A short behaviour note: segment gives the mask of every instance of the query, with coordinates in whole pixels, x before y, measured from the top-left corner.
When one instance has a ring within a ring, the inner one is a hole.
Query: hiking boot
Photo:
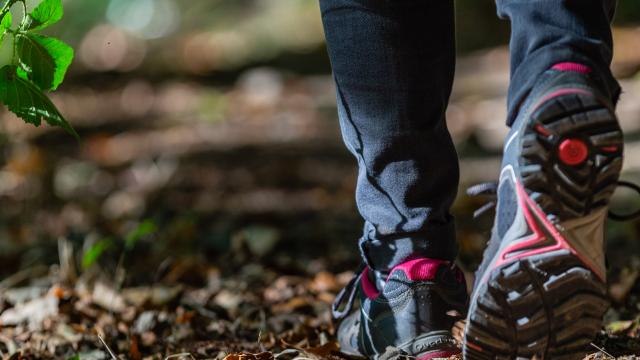
[[[343,352],[378,359],[390,346],[406,355],[420,359],[431,359],[450,356],[460,353],[459,347],[450,332],[455,321],[465,314],[468,298],[463,274],[460,269],[448,261],[421,258],[409,261],[395,267],[387,275],[364,267],[338,296],[334,305],[334,316],[339,322],[337,335]],[[342,310],[339,310],[345,298],[347,303]]]
[[[554,66],[542,75],[522,108],[505,142],[503,163],[497,190],[498,202],[492,236],[477,274],[465,330],[464,359],[581,359],[601,327],[602,317],[608,307],[604,247],[604,226],[610,198],[615,189],[622,166],[623,136],[614,112],[611,96],[601,93],[590,67],[575,63],[562,63]]]

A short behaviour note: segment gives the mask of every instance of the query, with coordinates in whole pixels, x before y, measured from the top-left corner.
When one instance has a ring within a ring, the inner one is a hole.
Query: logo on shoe
[[[411,353],[416,354],[435,349],[442,349],[448,347],[456,348],[458,345],[456,341],[452,338],[448,337],[439,337],[434,340],[428,341],[417,340],[420,341],[412,343],[410,349]]]

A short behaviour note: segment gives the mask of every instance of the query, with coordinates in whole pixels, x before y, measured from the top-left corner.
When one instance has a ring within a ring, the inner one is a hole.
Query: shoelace
[[[366,267],[366,264],[363,263],[359,265],[354,276],[349,282],[337,295],[332,305],[332,315],[334,319],[338,321],[342,320],[349,315],[354,304],[357,292],[357,286],[360,281]]]
[[[499,183],[496,180],[491,182],[485,182],[477,184],[467,188],[466,193],[470,196],[482,196],[486,195],[491,196],[497,196],[497,192]],[[629,221],[640,217],[640,209],[639,209],[629,214],[619,214],[609,210],[608,215],[609,218],[616,221]],[[478,218],[488,211],[496,207],[496,200],[490,200],[490,201],[474,211],[473,218]],[[640,194],[640,186],[636,184],[626,181],[618,181],[616,186],[630,188]]]

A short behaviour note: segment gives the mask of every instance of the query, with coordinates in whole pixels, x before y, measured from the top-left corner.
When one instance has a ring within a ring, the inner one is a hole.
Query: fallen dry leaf
[[[622,303],[626,300],[629,293],[634,285],[637,281],[640,276],[640,270],[636,269],[628,268],[622,270],[617,282],[613,283],[609,286],[609,294],[612,300],[617,303]]]
[[[311,305],[310,299],[306,297],[299,296],[291,299],[283,303],[273,305],[271,310],[275,313],[282,313],[291,312]]]
[[[340,285],[336,279],[334,275],[326,271],[322,271],[317,273],[311,283],[310,288],[314,291],[318,293],[325,292],[335,292],[340,290]]]
[[[269,352],[264,352],[255,354],[245,353],[233,353],[228,355],[224,357],[224,360],[270,360],[274,359],[274,357],[273,353]]]
[[[30,329],[40,329],[42,326],[45,319],[57,315],[59,300],[56,296],[48,295],[43,297],[34,299],[25,303],[16,305],[15,307],[5,310],[0,316],[0,325],[4,326],[11,325],[28,324]]]
[[[298,348],[302,353],[308,355],[304,357],[309,357],[309,354],[315,355],[315,357],[319,359],[323,359],[329,357],[329,356],[339,352],[339,346],[337,342],[332,341],[325,344],[316,347]]]
[[[138,360],[142,359],[142,355],[140,352],[138,345],[138,340],[137,336],[133,335],[131,338],[130,343],[130,347],[129,354],[130,358],[134,360]]]
[[[105,309],[113,312],[118,313],[122,312],[125,308],[125,302],[123,297],[112,287],[102,282],[97,282],[94,286],[92,297],[92,302],[97,305]]]

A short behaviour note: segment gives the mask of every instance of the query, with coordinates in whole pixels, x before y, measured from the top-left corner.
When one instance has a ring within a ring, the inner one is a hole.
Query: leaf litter
[[[336,293],[345,283],[352,273],[334,274],[327,271],[301,276],[279,274],[257,264],[245,265],[236,271],[228,272],[213,266],[197,267],[208,282],[201,287],[164,279],[152,285],[118,288],[105,276],[89,277],[81,274],[73,284],[54,271],[39,278],[25,280],[21,286],[5,290],[0,295],[0,349],[3,359],[122,359],[213,359],[236,360],[295,359],[358,359],[341,352],[335,340],[335,328],[331,322],[329,306]],[[588,359],[608,359],[611,353],[638,352],[640,348],[640,316],[632,320],[616,320],[608,323]],[[407,359],[411,358],[397,349],[389,348],[384,359]],[[460,340],[464,323],[459,321],[453,331]],[[183,262],[174,264],[178,267],[185,266]],[[254,276],[259,271],[263,276]]]

